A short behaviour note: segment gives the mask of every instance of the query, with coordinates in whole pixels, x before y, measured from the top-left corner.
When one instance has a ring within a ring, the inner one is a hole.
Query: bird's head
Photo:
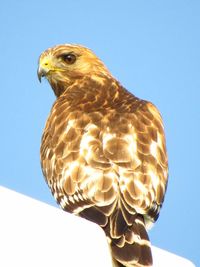
[[[78,79],[80,79],[88,76],[99,81],[101,80],[101,77],[110,75],[107,69],[100,59],[89,49],[85,47],[78,45],[65,44],[53,47],[46,50],[42,53],[39,59],[38,73],[38,77],[41,82],[41,77],[46,77],[53,89],[56,95],[58,96]]]

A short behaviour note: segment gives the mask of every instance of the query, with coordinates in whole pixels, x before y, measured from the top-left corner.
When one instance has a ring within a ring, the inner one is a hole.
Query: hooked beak
[[[37,72],[38,78],[41,83],[41,81],[42,77],[46,77],[51,69],[52,69],[51,62],[51,58],[48,56],[43,56],[45,57],[41,57],[39,60],[39,64]]]
[[[47,69],[43,68],[44,67],[39,66],[37,71],[37,75],[40,82],[41,82],[42,77],[45,77],[46,76],[48,72]]]

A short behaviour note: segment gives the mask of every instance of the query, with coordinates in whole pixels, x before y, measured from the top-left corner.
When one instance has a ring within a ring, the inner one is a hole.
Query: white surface
[[[38,266],[51,267],[59,266],[72,267],[111,267],[112,265],[108,247],[105,236],[100,227],[88,221],[67,213],[43,203],[0,186],[0,266],[7,267],[15,266],[26,267]],[[153,247],[154,267],[167,267],[171,266],[178,267],[195,267],[190,261],[160,249]]]
[[[190,261],[182,257],[176,255],[165,250],[155,247],[154,246],[152,250],[154,261],[154,267],[195,267],[195,265]]]

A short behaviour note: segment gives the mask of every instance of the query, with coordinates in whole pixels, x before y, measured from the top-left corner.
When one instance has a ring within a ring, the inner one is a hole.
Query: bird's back
[[[115,266],[150,266],[152,261],[146,226],[153,223],[157,219],[164,197],[167,178],[167,160],[162,120],[158,111],[151,103],[138,99],[127,91],[115,80],[109,79],[102,85],[91,79],[86,79],[80,84],[75,84],[58,97],[52,109],[44,131],[41,147],[41,160],[43,172],[54,196],[64,210],[75,213],[100,225],[104,230],[108,238],[115,261]]]

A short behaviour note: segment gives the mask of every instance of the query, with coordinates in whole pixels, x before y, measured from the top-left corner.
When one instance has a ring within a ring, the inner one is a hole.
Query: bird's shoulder
[[[55,101],[46,124],[44,135],[46,131],[51,136],[61,136],[63,132],[65,132],[70,129],[70,133],[74,131],[80,135],[84,132],[92,129],[92,133],[103,132],[112,133],[119,136],[125,134],[131,134],[135,133],[143,139],[148,135],[154,140],[157,136],[157,132],[164,133],[162,119],[158,110],[151,102],[138,98],[123,87],[120,83],[113,79],[107,79],[104,83],[100,84],[92,80],[87,80],[70,88]]]

